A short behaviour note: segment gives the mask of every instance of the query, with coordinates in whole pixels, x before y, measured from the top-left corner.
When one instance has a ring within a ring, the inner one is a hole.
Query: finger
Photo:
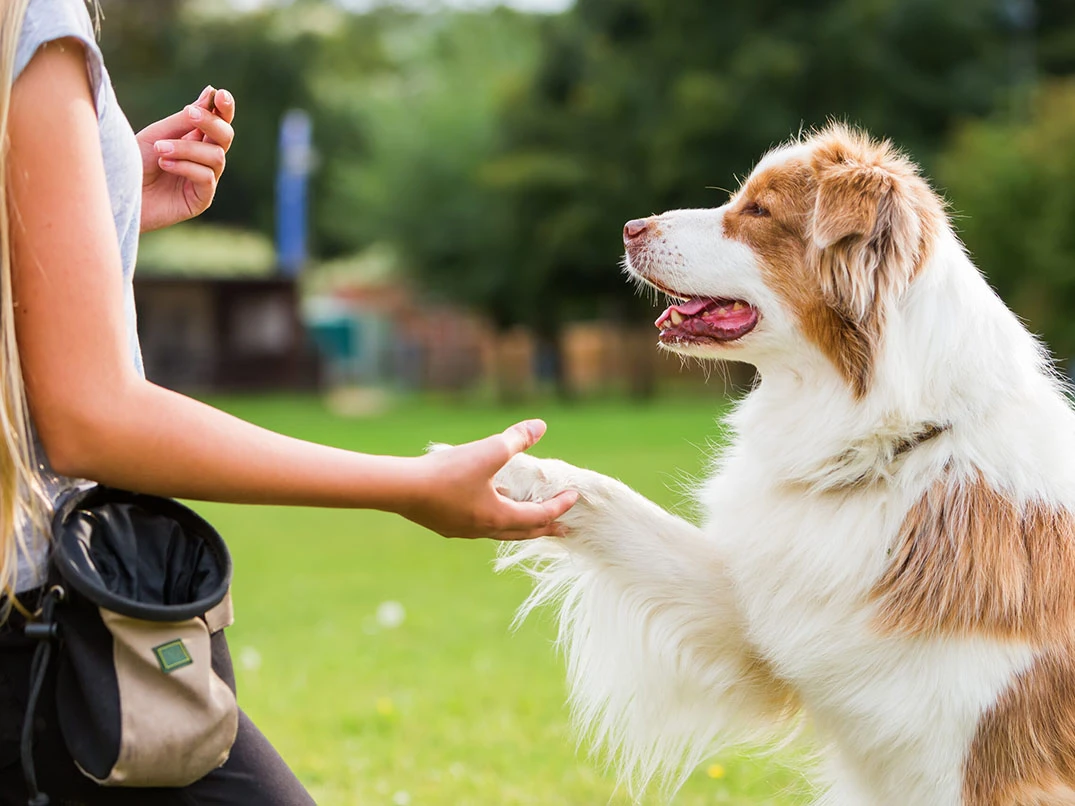
[[[191,182],[196,199],[207,206],[212,200],[215,193],[216,183],[216,176],[211,168],[202,164],[185,160],[174,160],[166,158],[159,158],[158,163],[163,171],[186,179]]]
[[[210,84],[205,86],[194,103],[207,108],[211,108],[211,102],[216,89]]]
[[[201,141],[177,140],[161,140],[154,144],[155,151],[159,155],[174,161],[189,161],[204,165],[212,169],[215,178],[219,179],[226,165],[226,157],[224,149],[220,146],[215,144]]]
[[[139,133],[139,137],[144,141],[148,139],[153,141],[163,139],[172,139],[194,135],[200,139],[202,134],[193,126],[186,108],[148,126]]]
[[[191,124],[203,134],[208,141],[216,143],[228,151],[234,139],[234,131],[231,125],[217,114],[197,105],[188,105],[185,110]]]
[[[502,435],[507,453],[505,462],[513,456],[528,449],[538,442],[547,430],[547,424],[539,418],[518,423],[505,430]]]
[[[543,421],[535,419],[517,423],[503,432],[463,446],[475,451],[487,468],[491,475],[503,467],[514,455],[533,446],[545,432],[547,426]]]
[[[226,123],[231,124],[234,120],[236,108],[234,96],[227,90],[221,89],[216,91],[211,109],[217,113]]]
[[[495,539],[507,542],[513,542],[534,539],[544,537],[555,537],[559,538],[568,536],[568,531],[567,527],[561,524],[551,524],[550,526],[527,530],[514,530],[501,533],[495,536]]]
[[[529,531],[549,528],[578,501],[579,495],[577,491],[567,490],[543,502],[515,502],[508,499],[504,499],[504,532],[521,531]]]
[[[193,126],[186,107],[169,116],[148,126],[140,133],[140,137],[154,141],[162,139],[174,139],[178,138],[191,139],[196,138],[201,139],[202,133]],[[193,105],[208,109],[214,88],[207,84]]]

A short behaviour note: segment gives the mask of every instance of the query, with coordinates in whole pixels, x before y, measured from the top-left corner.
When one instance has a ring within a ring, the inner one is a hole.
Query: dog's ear
[[[922,184],[911,165],[886,145],[844,133],[834,134],[814,152],[813,167],[817,191],[811,225],[812,249],[825,301],[849,322],[863,323],[876,314],[880,298],[888,292],[898,293],[912,279],[923,236],[922,216],[916,206],[916,184]]]

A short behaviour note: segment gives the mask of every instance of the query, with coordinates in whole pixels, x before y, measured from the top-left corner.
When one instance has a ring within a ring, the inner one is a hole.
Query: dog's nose
[[[627,222],[624,228],[624,241],[627,242],[637,239],[647,232],[650,226],[650,221],[646,219],[636,219]]]

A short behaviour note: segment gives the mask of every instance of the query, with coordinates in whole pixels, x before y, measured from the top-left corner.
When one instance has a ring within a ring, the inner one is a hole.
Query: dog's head
[[[662,346],[692,356],[760,362],[773,358],[788,357],[803,343],[810,343],[833,363],[858,397],[867,393],[887,314],[911,285],[946,225],[943,204],[909,161],[892,147],[842,125],[834,125],[806,138],[766,155],[727,204],[713,210],[683,210],[629,222],[624,229],[627,271],[678,300],[657,321]]]

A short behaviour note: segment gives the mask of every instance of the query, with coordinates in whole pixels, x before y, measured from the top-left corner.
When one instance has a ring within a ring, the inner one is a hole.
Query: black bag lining
[[[97,486],[69,494],[59,502],[53,519],[54,561],[65,582],[95,604],[122,615],[149,621],[181,621],[202,616],[222,601],[230,586],[232,567],[226,545],[213,527],[190,509],[173,500]]]

